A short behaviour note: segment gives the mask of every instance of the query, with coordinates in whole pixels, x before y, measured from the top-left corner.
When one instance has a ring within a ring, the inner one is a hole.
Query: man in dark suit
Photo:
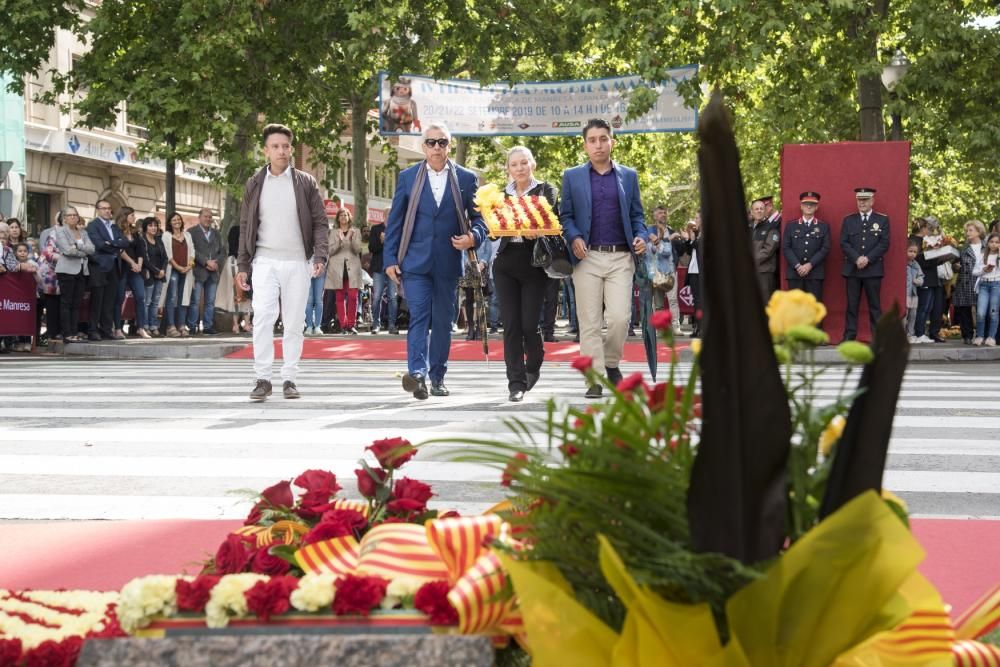
[[[822,302],[823,286],[825,275],[825,262],[830,248],[831,238],[829,225],[815,217],[820,199],[819,193],[812,191],[800,193],[801,218],[786,223],[782,244],[782,252],[786,262],[787,285],[789,289],[800,289],[814,295],[817,300]]]
[[[858,212],[844,218],[840,235],[840,245],[845,255],[842,273],[846,280],[847,304],[845,323],[844,340],[855,340],[857,333],[858,314],[862,289],[868,303],[871,331],[875,330],[876,324],[881,315],[880,288],[884,270],[883,258],[890,245],[889,219],[886,215],[872,211],[876,189],[866,187],[855,189]]]
[[[776,289],[777,251],[780,239],[780,231],[765,217],[766,209],[763,201],[759,199],[752,202],[750,211],[751,217],[749,228],[752,249],[757,272],[757,277],[765,303],[769,300],[771,295]]]
[[[563,171],[560,216],[564,236],[571,249],[570,259],[574,263],[573,280],[576,293],[581,355],[591,357],[595,368],[604,369],[610,382],[616,383],[623,379],[619,367],[630,323],[633,279],[636,257],[645,252],[648,237],[636,171],[611,160],[614,141],[611,125],[603,119],[590,119],[583,128],[584,149],[589,162]],[[603,386],[596,384],[589,387],[585,397],[600,398]],[[607,321],[607,335],[602,341],[602,321]]]
[[[188,312],[188,328],[192,334],[197,334],[199,319],[199,303],[204,303],[204,315],[202,319],[202,332],[207,335],[213,335],[217,333],[214,326],[214,308],[221,267],[225,256],[220,232],[212,228],[213,213],[211,209],[203,208],[199,213],[199,225],[190,231],[195,251],[195,264],[193,269],[195,280]]]
[[[115,321],[118,316],[114,311],[120,277],[120,252],[129,245],[121,231],[113,222],[112,206],[109,201],[101,199],[96,204],[97,217],[87,225],[87,233],[95,247],[95,253],[89,258],[89,277],[90,299],[89,328],[88,338],[92,341],[97,341],[115,338],[124,338],[124,335],[115,335]]]
[[[449,391],[444,384],[451,339],[451,326],[456,310],[458,281],[463,272],[465,251],[480,245],[487,235],[487,227],[472,202],[479,182],[475,173],[447,159],[452,136],[444,123],[429,123],[423,131],[423,149],[426,159],[400,173],[387,223],[383,255],[386,275],[397,284],[401,284],[409,307],[410,321],[407,333],[407,373],[403,379],[403,388],[419,400],[428,399],[427,378],[431,381],[430,394],[447,397]],[[462,220],[463,214],[469,218],[470,231],[466,233]]]

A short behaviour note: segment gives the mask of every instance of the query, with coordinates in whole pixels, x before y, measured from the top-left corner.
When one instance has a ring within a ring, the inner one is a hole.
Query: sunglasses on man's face
[[[446,148],[449,143],[449,139],[445,138],[441,138],[437,139],[430,138],[424,140],[424,145],[432,149],[435,145],[441,148]]]

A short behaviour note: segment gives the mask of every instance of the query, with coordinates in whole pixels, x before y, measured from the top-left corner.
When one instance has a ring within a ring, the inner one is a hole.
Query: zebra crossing
[[[365,447],[378,438],[402,436],[417,444],[431,439],[455,441],[424,446],[403,474],[432,484],[436,494],[431,506],[468,513],[480,512],[504,498],[497,470],[482,465],[444,460],[461,452],[463,439],[514,439],[503,418],[524,419],[541,438],[548,397],[564,404],[585,405],[581,375],[564,363],[545,364],[541,381],[522,404],[508,403],[503,364],[479,362],[452,363],[446,381],[453,395],[419,402],[400,390],[401,362],[303,361],[298,383],[304,397],[291,402],[276,395],[264,403],[249,402],[253,366],[246,360],[150,360],[134,361],[19,359],[0,362],[5,391],[0,406],[0,520],[154,519],[159,518],[241,518],[251,506],[248,494],[314,467],[334,471],[349,496],[355,494],[354,473]],[[898,404],[884,485],[907,501],[915,516],[1000,518],[1000,389],[1000,365],[911,365]],[[819,382],[819,400],[833,400],[845,372],[834,367]],[[645,371],[644,364],[626,364],[622,372]]]

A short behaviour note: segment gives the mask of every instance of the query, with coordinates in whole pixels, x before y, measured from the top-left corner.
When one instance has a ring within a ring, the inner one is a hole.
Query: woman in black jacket
[[[504,329],[504,354],[510,401],[521,402],[524,396],[538,381],[544,354],[543,340],[538,327],[545,290],[549,280],[543,269],[533,266],[531,261],[536,240],[534,235],[527,234],[523,237],[504,237],[500,242],[494,262],[494,277]],[[508,198],[539,195],[548,200],[554,211],[558,210],[555,187],[547,183],[537,181],[532,174],[536,164],[530,149],[523,146],[516,146],[507,152],[506,169],[510,180],[505,191]]]
[[[142,232],[140,237],[143,245],[144,261],[142,265],[142,274],[145,290],[144,303],[136,306],[145,308],[145,315],[146,333],[152,337],[160,337],[159,328],[160,323],[158,314],[160,297],[165,280],[165,271],[167,264],[167,256],[159,231],[159,222],[157,218],[151,216],[143,219],[140,223]]]

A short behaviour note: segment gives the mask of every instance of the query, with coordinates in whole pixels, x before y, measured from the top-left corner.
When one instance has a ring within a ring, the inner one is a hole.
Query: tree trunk
[[[365,225],[367,220],[368,186],[367,166],[368,162],[367,113],[371,105],[370,95],[363,94],[351,96],[352,185],[355,209],[354,214],[355,225],[360,227]]]
[[[168,143],[170,152],[166,160],[165,173],[165,201],[166,217],[169,221],[169,217],[176,211],[176,173],[175,156],[176,140],[172,134],[168,136]]]
[[[225,193],[224,213],[221,225],[223,238],[227,238],[229,230],[234,224],[239,225],[239,212],[242,202],[242,189],[245,182],[253,171],[251,150],[253,134],[257,124],[257,111],[246,115],[240,122],[234,140],[235,153],[240,156],[240,165],[236,173],[231,175],[234,187],[226,188]],[[236,194],[238,188],[239,195]]]
[[[857,94],[859,109],[859,140],[864,141],[885,141],[885,123],[883,115],[882,83],[880,73],[858,75]],[[888,12],[889,0],[875,0],[874,4],[856,15],[848,27],[848,48],[852,48],[863,55],[862,59],[870,62],[879,60],[878,47],[878,33],[874,27],[884,22]]]
[[[468,156],[469,145],[467,140],[459,137],[455,139],[455,163],[461,166],[465,166]]]

